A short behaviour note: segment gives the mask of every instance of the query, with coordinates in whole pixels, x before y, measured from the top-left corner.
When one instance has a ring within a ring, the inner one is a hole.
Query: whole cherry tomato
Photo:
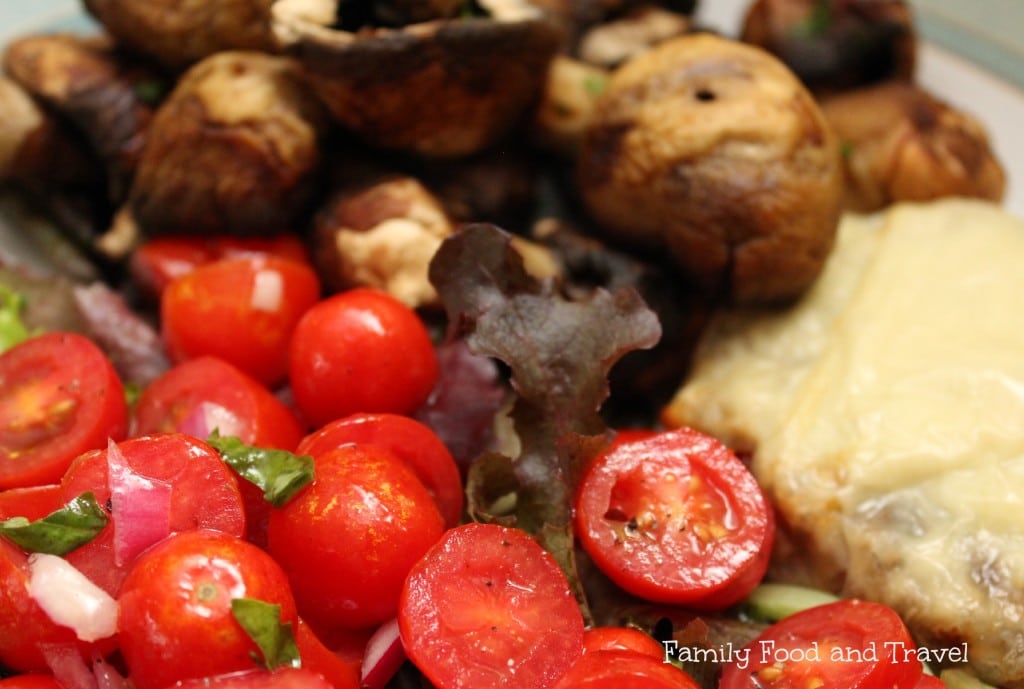
[[[268,549],[287,572],[303,616],[319,626],[353,628],[377,625],[395,616],[403,582],[410,568],[444,532],[444,522],[432,497],[410,468],[386,449],[371,445],[346,445],[315,458],[315,480],[287,504],[272,512],[268,530]]]
[[[319,299],[320,286],[315,272],[308,266],[289,260],[272,257],[250,257],[224,260],[202,266],[172,282],[163,292],[160,309],[162,334],[170,356],[176,362],[205,355],[216,356],[231,363],[268,386],[277,385],[286,379],[289,341],[299,317]]]
[[[455,526],[462,518],[463,488],[458,466],[445,445],[430,428],[415,420],[398,414],[376,413],[360,413],[333,421],[302,439],[295,451],[299,454],[317,456],[346,444],[370,444],[384,447],[409,465],[434,497],[448,526]]]
[[[689,429],[677,429],[634,441],[615,444],[589,466],[579,486],[576,507],[577,532],[582,546],[604,573],[630,593],[654,601],[711,609],[725,608],[746,596],[763,576],[774,535],[771,509],[754,478],[734,454],[713,438]]]
[[[52,675],[38,674],[25,674],[16,676],[0,679],[0,689],[67,689],[62,685]]]
[[[438,374],[436,355],[427,330],[414,311],[386,293],[369,289],[354,289],[324,299],[305,314],[294,331],[289,358],[289,378],[296,403],[304,416],[316,427],[357,412],[386,412],[409,414],[425,402],[436,381]]]
[[[584,654],[599,651],[631,651],[652,657],[658,660],[664,660],[666,656],[664,647],[652,637],[637,629],[629,627],[607,626],[586,629],[584,636],[583,645]]]
[[[403,588],[399,617],[401,640],[409,657],[437,689],[548,689],[583,653],[583,619],[565,576],[553,558],[523,531],[500,526],[471,523],[451,529],[412,569]]]
[[[175,685],[174,689],[339,689],[322,676],[314,671],[304,668],[284,667],[271,672],[260,670],[232,673],[211,677],[184,681]]]
[[[880,604],[854,600],[844,600],[807,609],[787,617],[772,625],[752,642],[724,669],[720,684],[721,689],[749,689],[754,684],[765,689],[803,689],[812,685],[823,689],[915,689],[922,675],[922,667],[915,654],[916,645],[900,618],[892,609]]]
[[[585,653],[551,689],[699,689],[699,685],[687,674],[660,658],[653,658],[647,654],[626,650],[603,650]]]
[[[125,579],[118,597],[118,627],[122,653],[132,681],[136,689],[164,689],[179,681],[256,668],[260,650],[233,614],[231,601],[245,597],[280,607],[280,620],[295,627],[297,620],[294,600],[286,576],[279,566],[265,551],[232,535],[208,530],[193,530],[173,535],[149,549],[139,557]]]
[[[23,517],[32,521],[43,518],[63,505],[61,489],[59,483],[50,485],[16,488],[0,491],[0,521],[15,517]]]
[[[30,338],[0,355],[0,489],[57,482],[74,458],[85,451],[105,446],[109,438],[122,439],[126,433],[128,416],[122,384],[106,355],[90,340],[74,333],[54,332]]]

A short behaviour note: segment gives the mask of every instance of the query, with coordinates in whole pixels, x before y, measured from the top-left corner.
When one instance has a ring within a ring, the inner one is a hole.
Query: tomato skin
[[[134,471],[147,477],[171,483],[170,526],[172,532],[201,528],[217,530],[238,537],[245,535],[246,524],[242,497],[233,471],[222,461],[218,452],[207,444],[184,434],[156,434],[123,441],[117,445],[127,463]],[[115,597],[122,581],[131,566],[131,562],[118,565],[115,559],[115,535],[117,526],[112,518],[96,538],[68,554],[65,558],[98,585]],[[86,453],[74,461],[61,483],[62,501],[67,501],[87,491],[92,491],[100,505],[107,505],[110,497],[107,449]]]
[[[174,689],[338,689],[317,673],[308,669],[284,667],[273,671],[255,670],[232,673],[206,678],[187,680],[175,685]]]
[[[270,255],[310,265],[311,261],[307,247],[297,235],[283,234],[275,237],[245,237],[223,236],[202,237],[192,236],[169,236],[149,238],[132,254],[129,264],[130,274],[134,283],[144,295],[159,297],[173,280],[201,266],[223,259]]]
[[[234,617],[230,608],[232,598],[252,598],[280,606],[282,622],[297,624],[295,604],[284,571],[265,551],[234,536],[210,530],[193,530],[173,535],[152,547],[140,556],[124,580],[118,600],[118,626],[122,654],[136,689],[163,689],[178,681],[254,668],[253,653],[259,654],[258,648]]]
[[[637,629],[628,627],[604,626],[591,628],[585,631],[583,641],[583,653],[589,653],[603,651],[630,651],[651,657],[662,662],[666,658],[665,647],[649,635]]]
[[[410,468],[387,450],[371,445],[346,445],[315,458],[315,480],[298,495],[271,515],[268,531],[268,550],[286,570],[303,616],[320,627],[360,628],[377,625],[395,616],[402,584],[409,569],[444,532],[444,522],[432,497]]]
[[[77,647],[86,659],[95,651],[103,655],[110,653],[117,644],[113,638],[90,643],[79,641],[71,628],[56,624],[29,594],[30,571],[27,554],[6,539],[0,537],[0,608],[3,612],[0,616],[0,666],[19,672],[48,672],[49,668],[41,648],[45,645]]]
[[[583,619],[567,581],[554,559],[524,532],[503,526],[471,523],[451,529],[412,569],[403,589],[398,618],[402,643],[409,657],[437,689],[547,689],[583,654]]]
[[[922,675],[918,682],[913,689],[946,689],[946,684],[940,679],[934,675],[922,674]]]
[[[658,658],[653,658],[646,654],[627,650],[601,650],[585,653],[551,689],[699,689],[699,685],[684,672]]]
[[[0,689],[65,689],[64,685],[60,684],[53,675],[37,674],[24,674],[11,677],[0,679]]]
[[[305,314],[295,329],[289,355],[289,379],[296,402],[302,414],[316,427],[357,412],[386,412],[409,415],[425,402],[437,380],[438,370],[436,355],[427,330],[414,311],[386,293],[370,289],[353,289],[324,299]]]
[[[175,280],[165,289],[161,298],[161,329],[168,352],[174,363],[208,354],[224,359],[268,386],[274,386],[286,380],[289,340],[296,325],[305,311],[318,301],[320,290],[319,280],[312,268],[294,261],[267,256],[226,259],[202,266]],[[255,295],[278,291],[279,297],[264,301]]]
[[[300,617],[295,630],[295,639],[303,667],[325,677],[334,689],[360,689],[360,664],[359,660],[348,661],[325,646],[309,625]]]
[[[0,354],[0,489],[56,483],[75,457],[85,451],[105,446],[108,438],[121,439],[126,435],[128,415],[122,383],[106,355],[89,339],[73,333],[53,332],[31,338]]]
[[[720,609],[739,601],[757,584],[766,569],[774,535],[772,510],[749,470],[728,449],[709,436],[684,428],[633,441],[613,444],[610,450],[595,458],[584,474],[576,500],[576,525],[580,543],[601,570],[626,591],[649,600],[704,609]]]
[[[43,518],[64,505],[61,495],[61,488],[59,484],[50,485],[16,488],[0,491],[0,521],[18,516],[27,518],[31,521]]]
[[[724,669],[720,683],[720,689],[750,689],[752,677],[765,689],[802,689],[811,685],[826,689],[914,689],[922,676],[922,668],[915,656],[905,663],[902,652],[893,649],[916,649],[916,645],[900,618],[892,609],[880,604],[856,600],[843,600],[803,610],[774,624],[744,648],[749,650],[749,663],[732,662]],[[850,653],[873,650],[877,657],[853,657]],[[810,659],[801,662],[800,653],[815,649]],[[834,651],[844,655],[832,658]]]
[[[446,525],[450,527],[457,525],[462,518],[463,488],[458,466],[445,445],[429,427],[411,418],[397,414],[377,413],[359,413],[331,422],[303,438],[296,449],[296,453],[317,456],[348,443],[376,445],[389,450],[410,466],[437,501]]]

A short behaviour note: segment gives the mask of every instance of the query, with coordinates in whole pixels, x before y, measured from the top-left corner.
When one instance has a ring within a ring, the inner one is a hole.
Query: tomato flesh
[[[584,654],[555,685],[552,689],[699,689],[699,685],[684,672],[658,658],[628,650],[599,650]]]

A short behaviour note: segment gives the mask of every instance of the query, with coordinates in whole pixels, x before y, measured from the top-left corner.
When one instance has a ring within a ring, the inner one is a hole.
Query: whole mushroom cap
[[[613,238],[654,251],[666,251],[685,276],[713,294],[742,303],[780,301],[796,297],[816,279],[832,246],[840,213],[842,187],[841,164],[837,140],[811,95],[782,63],[761,49],[711,35],[697,34],[671,40],[626,63],[612,75],[584,138],[578,173],[583,201],[593,217]]]

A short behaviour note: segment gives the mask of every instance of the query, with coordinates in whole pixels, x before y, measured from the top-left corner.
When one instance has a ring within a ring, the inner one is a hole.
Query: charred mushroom
[[[271,51],[275,46],[270,29],[269,13],[273,0],[84,0],[85,7],[119,43],[133,51],[152,58],[171,70],[180,70],[213,53],[228,50]]]
[[[891,79],[912,80],[916,58],[916,45],[911,8],[905,0],[757,0],[748,11],[741,34],[742,40],[759,46],[773,53],[789,66],[813,92],[843,90]]]
[[[299,11],[307,3],[284,1],[274,5],[275,31],[284,48],[302,62],[311,84],[336,120],[376,147],[444,157],[469,155],[492,145],[518,123],[538,95],[547,65],[559,46],[560,36],[555,25],[534,11],[534,17],[505,20],[500,12],[494,16],[435,20],[393,28],[370,25],[353,28],[342,15],[339,24],[323,24],[310,19]],[[341,3],[342,14],[349,5]]]
[[[817,277],[832,246],[839,216],[842,187],[839,145],[816,103],[792,73],[774,57],[755,47],[709,35],[694,35],[674,39],[625,64],[612,76],[585,137],[579,161],[579,177],[583,199],[594,219],[619,240],[654,251],[667,251],[684,274],[709,291],[739,302],[783,301],[801,293]]]
[[[170,233],[259,235],[280,232],[291,227],[299,214],[306,210],[314,190],[326,117],[314,96],[300,82],[297,65],[286,58],[251,52],[223,52],[205,59],[188,70],[155,115],[129,198],[132,211],[144,234]]]
[[[1005,189],[1005,173],[989,144],[985,128],[972,117],[937,99],[921,88],[909,84],[890,83],[840,94],[822,101],[824,113],[841,141],[846,181],[845,207],[857,211],[873,211],[897,201],[925,201],[947,196],[965,196],[1000,201]]]

